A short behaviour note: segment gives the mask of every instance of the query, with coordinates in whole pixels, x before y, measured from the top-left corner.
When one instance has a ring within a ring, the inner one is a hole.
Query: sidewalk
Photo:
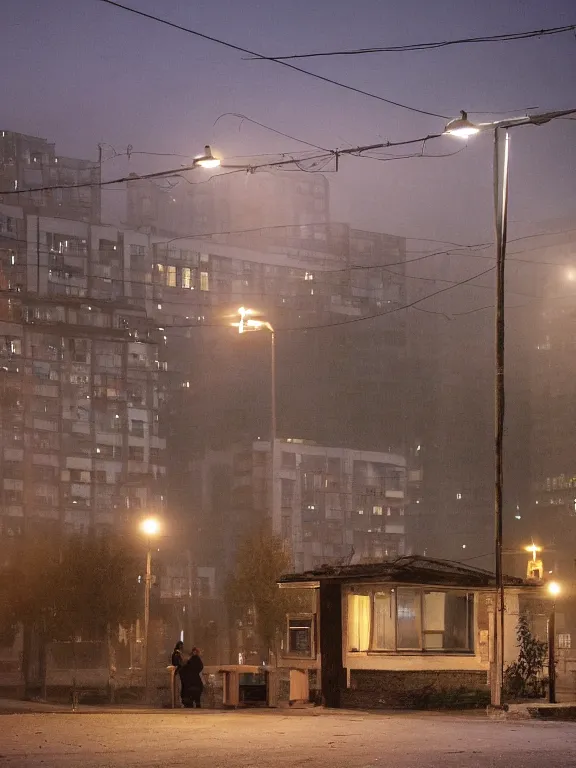
[[[487,718],[498,720],[541,720],[576,721],[576,701],[553,704],[542,702],[531,702],[508,705],[507,709],[492,713],[481,710],[366,710],[326,709],[322,707],[299,708],[295,707],[220,709],[210,709],[204,708],[200,710],[154,708],[143,705],[89,705],[81,704],[73,711],[71,704],[61,704],[0,698],[0,715],[23,714],[108,714],[187,715],[193,716],[238,714],[252,716],[262,714],[288,716],[339,716],[359,718],[397,716],[401,718],[412,715]]]
[[[60,714],[85,713],[98,714],[114,713],[125,714],[171,714],[182,713],[188,711],[181,708],[174,709],[152,708],[143,704],[130,706],[116,705],[101,706],[80,704],[74,711],[71,704],[60,704],[37,701],[30,701],[0,698],[0,715],[7,714],[45,713]],[[214,710],[202,709],[199,713],[217,713],[222,710]]]
[[[503,719],[534,719],[576,721],[576,701],[553,704],[539,702],[516,704],[509,705],[508,711]]]

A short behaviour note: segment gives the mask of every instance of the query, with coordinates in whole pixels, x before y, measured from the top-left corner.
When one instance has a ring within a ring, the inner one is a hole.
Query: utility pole
[[[270,426],[271,430],[270,443],[270,459],[271,463],[270,480],[271,486],[270,497],[270,511],[273,530],[278,533],[281,533],[281,521],[276,519],[276,501],[275,478],[276,438],[277,430],[276,405],[276,357],[275,334],[273,327],[269,324],[271,347],[270,346],[271,362],[271,419]]]
[[[548,666],[549,688],[549,703],[553,704],[556,703],[556,673],[555,650],[555,620],[556,616],[555,603],[554,601],[549,617],[548,624]]]
[[[502,703],[505,598],[504,591],[502,554],[503,538],[503,450],[505,403],[504,371],[505,361],[505,320],[504,309],[505,287],[505,262],[507,238],[509,145],[509,133],[505,128],[503,152],[501,158],[501,143],[500,130],[497,126],[494,131],[494,189],[496,244],[496,333],[495,352],[496,356],[495,407],[495,557],[496,592],[494,619],[494,669],[492,691],[492,705],[499,707]]]
[[[152,577],[151,568],[151,563],[152,553],[150,540],[148,540],[146,563],[145,586],[144,626],[144,664],[145,678],[144,682],[145,688],[145,700],[146,704],[150,704],[149,673],[149,644],[150,606],[151,579]]]

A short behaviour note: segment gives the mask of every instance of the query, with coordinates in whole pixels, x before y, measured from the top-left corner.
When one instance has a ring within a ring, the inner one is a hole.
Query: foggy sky
[[[130,143],[137,150],[197,154],[208,141],[224,156],[306,148],[296,143],[230,118],[213,123],[223,112],[239,112],[325,147],[410,138],[442,130],[444,120],[408,112],[294,73],[272,62],[243,61],[240,54],[92,0],[2,0],[3,38],[0,53],[1,104],[0,128],[48,137],[62,154],[95,157],[97,142],[109,142],[121,151]],[[576,17],[571,0],[529,1],[503,0],[407,0],[397,3],[368,0],[293,1],[183,0],[125,0],[128,4],[266,54],[407,43],[527,30],[575,22]],[[446,115],[457,115],[459,110],[561,109],[575,107],[576,40],[569,34],[540,40],[470,46],[428,52],[380,54],[364,57],[300,61],[302,66],[387,97]],[[332,217],[365,228],[413,236],[473,242],[492,238],[491,141],[482,135],[456,157],[383,163],[364,159],[346,158],[338,175],[331,173]],[[539,222],[575,214],[576,122],[560,121],[551,126],[520,128],[513,132],[511,210],[512,234],[538,230]],[[151,159],[136,155],[110,162],[105,174],[172,166],[173,158]],[[429,152],[448,152],[461,145],[448,137],[429,146]],[[122,197],[122,192],[106,191],[106,200]],[[473,119],[491,119],[485,112]]]

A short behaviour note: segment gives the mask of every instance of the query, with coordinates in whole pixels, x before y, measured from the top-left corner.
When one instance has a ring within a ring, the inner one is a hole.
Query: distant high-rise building
[[[286,542],[292,554],[295,570],[309,570],[326,563],[349,562],[397,557],[406,553],[404,506],[406,502],[406,468],[404,458],[400,455],[317,445],[298,439],[276,440],[274,475],[274,513],[269,515],[270,481],[270,441],[258,441],[232,446],[226,450],[207,453],[193,465],[193,472],[198,492],[197,503],[203,525],[202,536],[203,546],[210,548],[222,571],[233,559],[237,545],[251,528],[270,519],[272,530]]]
[[[362,445],[375,450],[402,450],[405,436],[404,379],[406,368],[405,312],[399,311],[405,300],[404,274],[405,242],[403,238],[351,229],[344,224],[310,227],[323,239],[314,251],[307,241],[288,236],[282,248],[262,241],[260,248],[207,240],[150,236],[154,263],[153,285],[154,293],[153,311],[160,327],[166,327],[166,342],[161,351],[175,375],[179,372],[188,406],[177,408],[180,427],[187,423],[185,438],[201,449],[265,432],[269,417],[269,355],[266,334],[239,335],[230,327],[240,305],[256,309],[276,330],[277,356],[278,422],[279,434],[296,434],[332,445]]]
[[[536,244],[538,259],[544,263],[539,268],[539,292],[542,298],[530,311],[531,408],[530,463],[533,493],[530,508],[519,512],[526,545],[533,541],[543,547],[542,557],[547,569],[552,568],[565,576],[573,576],[576,547],[576,442],[574,438],[576,427],[576,391],[573,356],[575,351],[576,313],[576,241],[573,230],[564,234],[540,239]]]
[[[288,226],[295,227],[294,234],[298,234],[297,227],[329,222],[329,188],[327,179],[320,174],[284,173],[228,174],[224,172],[200,183],[196,179],[165,189],[149,181],[136,178],[128,183],[127,224],[133,229],[145,229],[153,233],[193,237],[210,233],[233,237],[243,235],[245,242],[260,241],[262,228]]]
[[[101,177],[99,162],[56,155],[55,144],[40,138],[0,129],[0,203],[18,206],[28,213],[33,213],[46,217],[56,217],[99,224],[101,215],[101,190],[99,184]],[[53,189],[41,189],[44,187],[58,187]]]
[[[240,306],[253,308],[275,328],[278,436],[294,434],[323,445],[361,447],[380,453],[401,455],[405,438],[406,413],[404,377],[406,369],[405,315],[400,309],[405,302],[404,274],[405,242],[401,237],[353,229],[343,224],[313,224],[277,229],[263,227],[256,232],[222,238],[188,238],[170,233],[149,235],[153,265],[151,311],[163,337],[158,354],[167,367],[169,441],[168,448],[169,499],[182,516],[196,521],[199,488],[189,470],[192,453],[200,456],[258,436],[270,436],[270,333],[239,334],[232,326]],[[201,532],[194,536],[193,558],[199,565],[210,566],[214,561]],[[230,558],[219,561],[230,567]]]
[[[162,508],[165,440],[159,434],[159,412],[163,401],[156,345],[151,341],[144,297],[133,296],[133,277],[146,259],[147,237],[85,222],[28,214],[22,207],[0,205],[0,532],[10,537],[27,530],[104,531],[130,523],[134,527],[143,511]]]

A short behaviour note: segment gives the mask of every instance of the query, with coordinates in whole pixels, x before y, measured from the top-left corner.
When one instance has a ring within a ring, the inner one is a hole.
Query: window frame
[[[313,613],[290,613],[286,615],[285,634],[285,650],[282,654],[283,658],[289,658],[305,660],[315,659],[317,655],[316,648],[316,615]],[[300,653],[290,650],[290,622],[297,621],[310,621],[310,653]]]
[[[473,589],[427,585],[373,583],[350,585],[343,592],[343,645],[345,653],[355,656],[380,655],[402,655],[475,656],[477,651],[476,627],[477,623],[477,604],[476,593]],[[467,597],[467,621],[466,632],[468,648],[425,648],[425,637],[433,635],[443,635],[445,631],[426,630],[424,620],[424,597],[426,593],[435,593],[454,594]],[[418,623],[419,647],[398,647],[398,590],[403,588],[418,592],[417,600],[419,607]],[[349,648],[349,596],[368,593],[370,597],[370,607],[369,648],[363,651],[354,651]],[[388,649],[375,648],[374,638],[376,629],[375,614],[375,594],[389,591],[392,598],[394,618],[394,648]]]

